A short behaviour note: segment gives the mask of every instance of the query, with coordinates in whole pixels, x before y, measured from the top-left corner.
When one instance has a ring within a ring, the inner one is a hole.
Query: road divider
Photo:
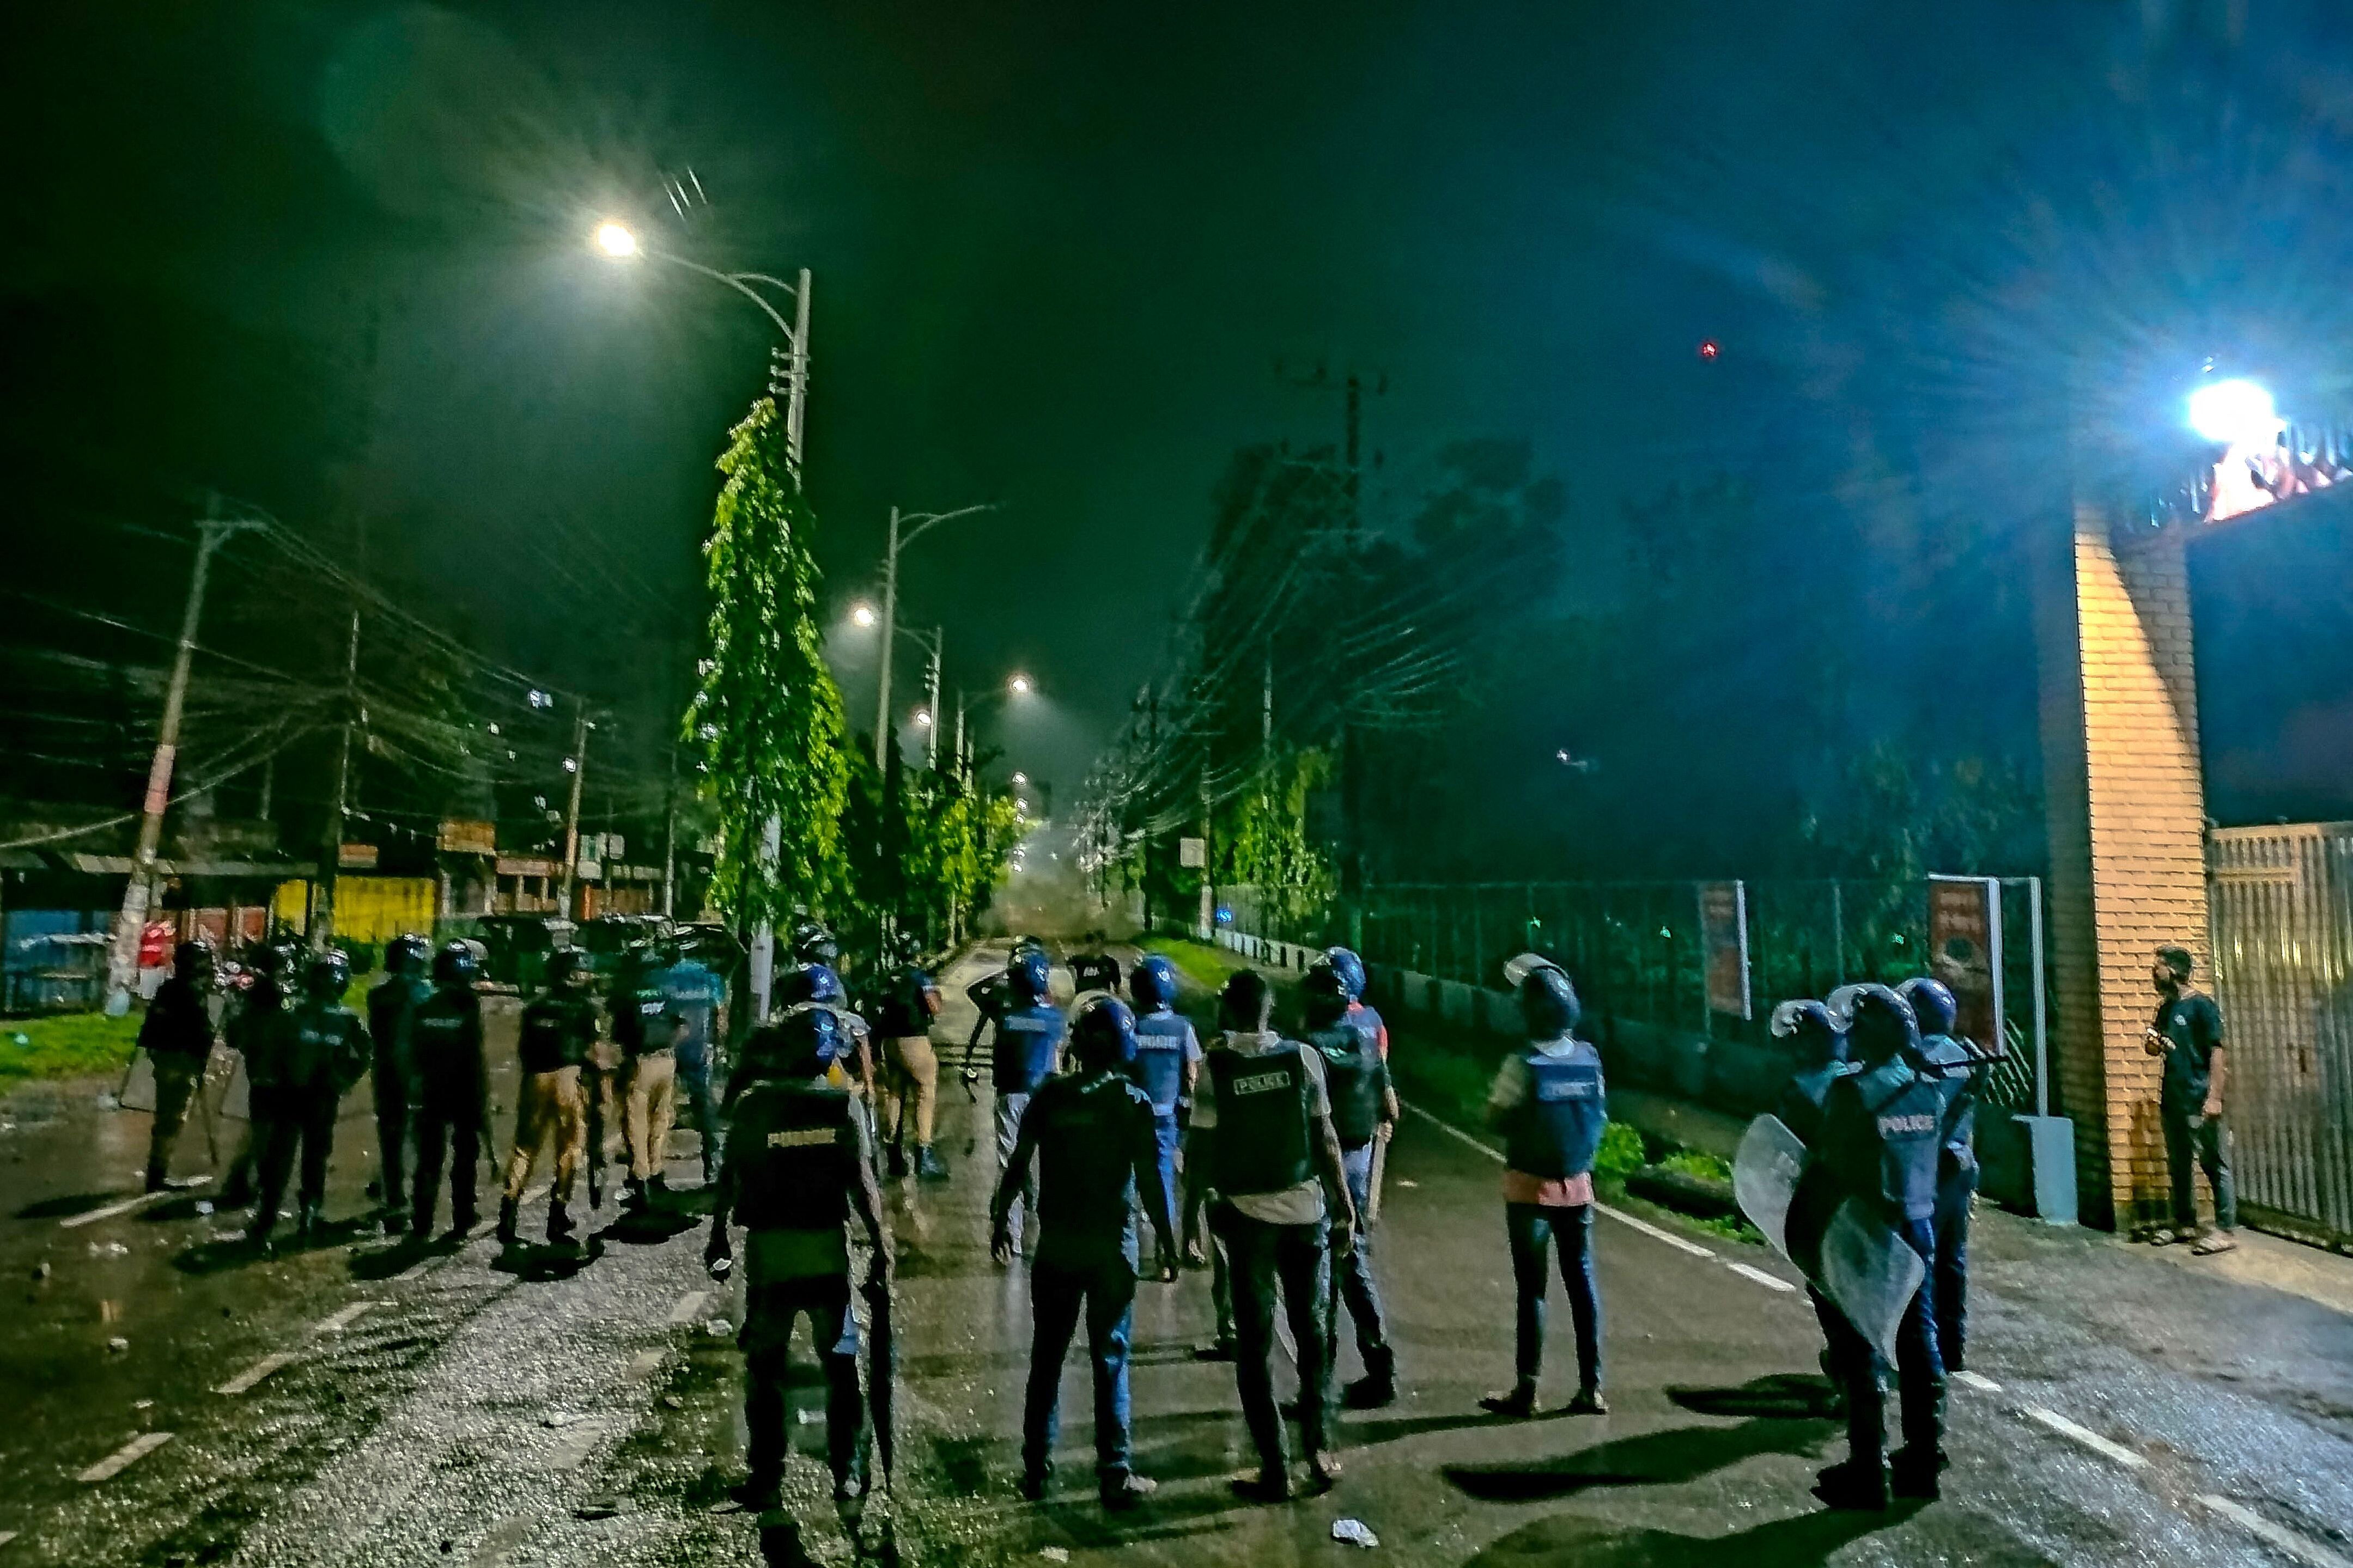
[[[92,1210],[67,1216],[60,1220],[60,1228],[72,1229],[105,1219],[129,1214],[171,1197],[185,1195],[184,1189],[168,1189],[144,1194]],[[207,1184],[211,1178],[198,1178],[197,1185]]]
[[[139,1436],[108,1457],[80,1472],[76,1479],[82,1484],[96,1484],[111,1479],[144,1457],[172,1441],[174,1435],[170,1432],[150,1432]]]

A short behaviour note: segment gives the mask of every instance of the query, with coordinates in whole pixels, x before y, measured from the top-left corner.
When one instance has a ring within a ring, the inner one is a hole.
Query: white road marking
[[[311,1331],[315,1333],[341,1332],[362,1316],[384,1303],[371,1300],[355,1302],[341,1310],[317,1323]]]
[[[93,1484],[110,1479],[138,1460],[173,1440],[174,1434],[167,1432],[149,1432],[135,1438],[111,1455],[80,1472],[76,1479],[84,1484]]]
[[[2315,1568],[2353,1568],[2346,1558],[2228,1499],[2211,1494],[2198,1494],[2195,1501],[2234,1523],[2281,1552]]]
[[[1691,1256],[1705,1258],[1715,1258],[1717,1255],[1711,1249],[1690,1241],[1628,1213],[1597,1202],[1594,1205],[1597,1211]]]
[[[215,1390],[217,1394],[231,1396],[244,1394],[281,1368],[298,1358],[294,1352],[279,1352],[264,1357]]]
[[[703,1309],[710,1298],[710,1291],[698,1289],[686,1292],[673,1307],[668,1316],[668,1322],[673,1326],[684,1325],[694,1321]]]
[[[2039,1405],[2022,1406],[2022,1414],[2059,1434],[2128,1468],[2147,1468],[2150,1462],[2145,1456],[2101,1436],[2059,1414]]]
[[[432,1269],[438,1259],[427,1258],[413,1264],[394,1277],[396,1282],[412,1281],[420,1278]]]
[[[1980,1373],[1971,1371],[1962,1371],[1953,1374],[1955,1380],[1984,1393],[1998,1394],[2001,1392],[2001,1384]]]
[[[551,1468],[565,1470],[575,1469],[583,1464],[606,1435],[612,1423],[611,1418],[600,1416],[574,1423],[565,1428],[562,1436],[549,1452],[548,1463]]]
[[[496,1568],[507,1559],[530,1533],[535,1519],[530,1515],[516,1515],[501,1519],[492,1526],[469,1560],[470,1568]]]
[[[631,1378],[641,1380],[649,1375],[660,1366],[667,1358],[667,1352],[658,1349],[649,1349],[638,1352],[629,1364],[628,1374]]]
[[[1408,1101],[1400,1100],[1401,1106],[1461,1142],[1499,1163],[1504,1162],[1503,1153],[1483,1141],[1441,1119],[1419,1106]]]
[[[61,1228],[75,1228],[101,1220],[130,1213],[162,1200],[180,1194],[173,1190],[145,1194],[93,1210],[64,1217],[59,1221]],[[200,1178],[200,1184],[209,1182],[210,1178]]]
[[[1766,1271],[1740,1262],[1725,1260],[1727,1268],[1736,1274],[1778,1292],[1791,1292],[1798,1289],[1795,1285]]]

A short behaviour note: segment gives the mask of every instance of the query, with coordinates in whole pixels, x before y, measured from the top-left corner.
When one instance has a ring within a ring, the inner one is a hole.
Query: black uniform
[[[1070,962],[1075,990],[1080,993],[1099,991],[1115,994],[1120,987],[1121,971],[1117,961],[1106,954],[1098,952],[1075,956]]]
[[[140,1027],[137,1045],[148,1051],[154,1074],[156,1100],[151,1131],[146,1183],[148,1191],[159,1190],[164,1185],[169,1154],[185,1122],[186,1112],[201,1081],[216,1037],[206,989],[175,973],[160,984]]]
[[[317,1224],[340,1100],[364,1071],[370,1058],[370,1037],[356,1014],[337,1003],[306,999],[290,1011],[271,1016],[255,1037],[247,1061],[258,1147],[259,1186],[251,1237],[265,1241],[276,1220],[299,1144],[301,1157],[298,1200],[300,1223],[306,1232]]]
[[[488,1119],[488,1075],[480,999],[470,985],[439,985],[417,1006],[410,1024],[418,1091],[417,1128],[417,1165],[412,1208],[412,1228],[419,1237],[430,1234],[445,1158],[449,1161],[453,1224],[459,1230],[470,1228],[479,1217],[477,1183]]]
[[[862,1475],[862,1410],[858,1375],[859,1330],[851,1310],[850,1263],[846,1226],[868,1157],[862,1119],[854,1114],[850,1094],[818,1080],[793,1083],[762,1080],[746,1086],[730,1112],[720,1184],[717,1244],[729,1213],[745,1227],[746,1310],[739,1342],[745,1354],[750,1484],[754,1490],[772,1491],[783,1474],[786,1447],[787,1349],[795,1320],[806,1313],[828,1387],[828,1450],[838,1495],[854,1491]]]
[[[416,1011],[431,993],[430,984],[417,974],[387,974],[368,994],[370,1032],[374,1045],[372,1086],[382,1165],[382,1201],[395,1214],[406,1208],[406,1181],[412,1118],[417,1097],[411,1027]]]
[[[225,1029],[226,1043],[243,1058],[248,1091],[253,1084],[251,1063],[258,1051],[267,1053],[261,1039],[287,1007],[290,993],[273,975],[256,973],[237,1005]],[[262,1134],[259,1111],[252,1106],[249,1094],[247,1132],[233,1160],[224,1191],[224,1205],[234,1208],[250,1201],[258,1152]]]
[[[1339,1141],[1351,1198],[1360,1217],[1369,1214],[1371,1170],[1375,1139],[1388,1116],[1391,1084],[1375,1037],[1345,1018],[1308,1035],[1308,1043],[1323,1057],[1333,1123]],[[1351,1255],[1335,1263],[1335,1290],[1354,1322],[1358,1351],[1368,1380],[1366,1393],[1394,1381],[1394,1352],[1387,1340],[1383,1311],[1372,1269],[1369,1229],[1362,1229]],[[1338,1326],[1335,1313],[1331,1352],[1336,1359]]]

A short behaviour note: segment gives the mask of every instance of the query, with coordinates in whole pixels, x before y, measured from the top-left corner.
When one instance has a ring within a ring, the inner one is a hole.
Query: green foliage
[[[0,1022],[0,1093],[26,1081],[84,1077],[120,1077],[130,1059],[143,1015],[137,1011],[114,1019],[95,1012]]]
[[[1247,886],[1256,890],[1261,934],[1293,931],[1318,923],[1338,888],[1332,859],[1316,847],[1308,831],[1308,797],[1330,784],[1333,770],[1328,752],[1311,749],[1266,758],[1252,786],[1230,801],[1220,814],[1217,846],[1220,884]]]
[[[812,551],[817,521],[786,468],[782,415],[772,399],[762,398],[733,431],[716,467],[724,477],[704,553],[712,603],[697,691],[685,721],[684,738],[698,750],[719,827],[711,902],[738,921],[781,920],[797,904],[819,910],[847,892],[849,875],[841,826],[850,778],[842,698],[822,657],[822,636],[814,615],[818,572]],[[762,853],[763,826],[773,818],[780,827],[775,859]]]
[[[928,939],[927,945],[945,941],[944,922],[951,909],[968,915],[1003,872],[1022,831],[1011,795],[990,795],[966,787],[953,771],[905,768],[892,745],[886,752],[886,768],[879,773],[863,751],[849,757],[844,834],[862,938],[879,936],[887,916],[902,933]]]
[[[1630,1173],[1642,1168],[1648,1163],[1644,1141],[1641,1133],[1630,1123],[1613,1121],[1607,1125],[1594,1164],[1595,1176],[1604,1181],[1621,1182]]]

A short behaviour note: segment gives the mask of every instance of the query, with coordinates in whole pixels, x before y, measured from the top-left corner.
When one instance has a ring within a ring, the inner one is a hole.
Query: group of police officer
[[[477,1176],[491,1131],[478,947],[456,939],[436,950],[414,933],[386,944],[384,977],[369,991],[365,1021],[343,1003],[353,977],[348,956],[332,948],[307,954],[290,941],[258,947],[230,989],[207,944],[183,942],[143,1020],[139,1040],[153,1064],[157,1089],[146,1184],[152,1192],[166,1185],[168,1160],[219,1044],[236,1053],[247,1100],[248,1138],[233,1157],[223,1203],[254,1207],[248,1240],[268,1246],[300,1153],[295,1214],[299,1236],[317,1233],[341,1100],[364,1077],[371,1080],[381,1167],[370,1192],[382,1202],[385,1227],[431,1238],[446,1166],[453,1232],[464,1234],[479,1221]],[[498,1235],[513,1245],[521,1197],[543,1152],[554,1148],[548,1240],[568,1244],[577,1230],[568,1212],[579,1166],[587,1163],[591,1206],[601,1206],[607,1104],[619,1105],[629,1163],[628,1203],[641,1206],[660,1194],[674,1091],[683,1085],[703,1131],[706,1178],[714,1172],[719,1134],[711,1079],[713,1048],[723,1026],[724,987],[713,973],[681,952],[650,946],[627,953],[613,981],[610,1030],[602,1024],[586,954],[562,947],[547,955],[544,993],[523,1008],[519,1045],[522,1074],[513,1146],[505,1168]]]

